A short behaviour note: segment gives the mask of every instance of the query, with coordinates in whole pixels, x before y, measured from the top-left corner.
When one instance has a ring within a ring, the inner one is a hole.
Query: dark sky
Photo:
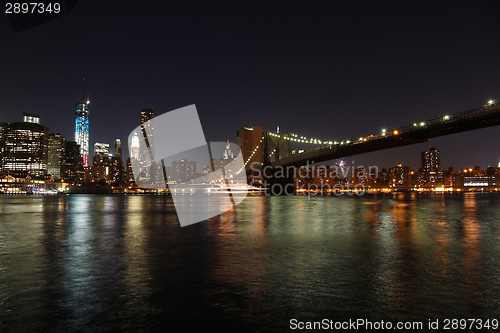
[[[13,33],[5,13],[0,18],[0,57],[2,68],[0,79],[0,121],[12,122],[20,120],[23,112],[40,113],[43,124],[69,138],[74,139],[74,106],[81,98],[81,78],[86,77],[87,90],[93,89],[90,107],[90,143],[105,142],[112,144],[116,137],[126,142],[129,132],[139,125],[140,107],[153,107],[158,114],[195,103],[208,141],[236,141],[236,131],[243,126],[260,125],[268,131],[280,126],[281,131],[327,140],[352,139],[379,131],[481,106],[491,98],[500,98],[500,26],[498,1],[403,1],[393,2],[371,1],[247,2],[229,2],[225,5],[202,2],[81,0],[76,7],[59,18],[29,30]],[[443,167],[496,166],[500,160],[500,128],[495,127],[434,139],[430,142],[346,159],[350,163],[389,166],[399,163],[420,166],[420,151],[432,146],[440,147]]]

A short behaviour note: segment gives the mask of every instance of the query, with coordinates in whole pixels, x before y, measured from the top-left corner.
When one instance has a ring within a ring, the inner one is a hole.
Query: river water
[[[81,195],[42,196],[0,196],[0,328],[1,332],[18,331],[153,331],[165,329],[171,332],[186,332],[212,329],[222,332],[263,331],[288,331],[291,319],[304,322],[327,319],[341,322],[363,318],[374,321],[409,321],[427,324],[429,320],[440,320],[441,329],[445,319],[500,319],[500,194],[465,193],[461,194],[402,194],[366,195],[362,197],[252,196],[230,211],[206,221],[180,228],[171,198],[164,196]]]

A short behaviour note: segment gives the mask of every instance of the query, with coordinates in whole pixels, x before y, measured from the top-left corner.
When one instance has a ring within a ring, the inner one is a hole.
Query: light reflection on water
[[[80,195],[45,197],[0,197],[0,327],[6,330],[133,330],[182,327],[186,330],[213,327],[223,331],[237,330],[287,330],[290,318],[305,320],[364,318],[391,320],[426,320],[440,318],[498,318],[500,313],[500,227],[500,195],[467,193],[434,195],[402,194],[358,197],[249,197],[237,207],[202,223],[180,229],[171,198],[161,196],[122,196]]]

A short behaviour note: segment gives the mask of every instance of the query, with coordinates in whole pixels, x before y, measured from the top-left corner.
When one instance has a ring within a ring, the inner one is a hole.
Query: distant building
[[[114,157],[115,157],[121,160],[123,159],[122,154],[121,141],[118,137],[115,141],[114,148]]]
[[[80,153],[81,151],[79,145],[74,141],[65,141],[65,173],[64,180],[71,184],[77,184],[82,183],[84,178],[83,165],[83,160]]]
[[[126,170],[125,181],[130,182],[135,182],[135,180],[131,163],[131,158],[129,157],[126,162]]]
[[[76,104],[75,121],[75,142],[79,145],[80,149],[80,155],[82,156],[83,166],[86,167],[89,165],[89,106],[88,108],[89,101],[84,101],[84,100]]]
[[[154,110],[153,108],[149,109],[145,108],[142,108],[141,111],[141,128],[144,128],[146,122],[154,118]]]
[[[222,155],[219,159],[212,159],[211,163],[214,171],[220,170],[220,169],[224,168],[224,171],[226,175],[226,177],[231,178],[235,176],[237,170],[231,170],[231,166],[228,166],[228,164],[234,161],[234,155],[231,149],[230,143],[228,139],[227,141],[225,149],[225,150]],[[203,172],[204,174],[206,170],[204,168]],[[234,165],[235,169],[236,165]]]
[[[261,142],[263,136],[262,127],[258,126],[252,126],[251,128],[245,127],[241,129],[237,132],[237,143],[240,148],[243,160],[246,164],[246,169],[248,170],[252,167],[252,163],[257,162],[259,166],[263,163],[264,159],[263,160],[264,155],[261,153],[259,153],[252,155],[259,145],[261,143],[261,149],[265,148]]]
[[[115,152],[118,156],[112,156],[109,151],[110,144],[104,143],[100,143],[98,142],[94,144],[94,150],[93,163],[92,167],[87,168],[85,174],[85,183],[102,185],[102,183],[116,183],[123,182],[125,178],[125,169],[123,164],[120,139],[116,139],[115,144]]]
[[[23,122],[33,123],[38,124],[40,124],[40,116],[37,114],[27,113],[23,113]]]
[[[494,187],[498,185],[496,184],[500,184],[500,176],[496,175],[492,175],[490,176],[464,176],[463,179],[463,186],[466,187]]]
[[[404,166],[400,164],[389,168],[389,185],[392,187],[403,187],[408,188],[412,186],[412,171],[410,166]]]
[[[95,142],[94,147],[93,166],[97,166],[103,163],[105,159],[109,158],[109,144],[107,143],[103,143]]]
[[[440,150],[435,147],[431,147],[430,149],[421,153],[421,159],[423,171],[432,171],[436,172],[440,170],[441,166],[440,165]]]
[[[196,178],[197,162],[195,161],[188,161],[185,159],[180,160],[172,161],[171,176],[171,180],[178,182],[184,182],[189,181]]]
[[[47,175],[48,168],[48,145],[49,135],[48,128],[35,122],[17,122],[10,124],[4,124],[2,127],[2,133],[3,149],[0,170],[6,172],[15,176],[19,176],[29,174],[36,177]]]
[[[137,160],[139,159],[140,145],[138,134],[137,132],[134,132],[132,136],[130,150],[131,153],[130,158]]]
[[[135,178],[139,178],[143,181],[148,182],[151,177],[151,165],[147,162],[149,159],[149,152],[153,152],[154,146],[154,129],[153,122],[149,121],[154,118],[154,109],[142,108],[140,121],[142,133],[137,133],[137,141],[133,142],[136,136],[135,132],[132,141],[132,149],[137,151],[137,158],[140,164],[139,167],[139,175]],[[147,140],[144,140],[148,149],[139,149],[139,136],[144,137],[145,133],[147,136]],[[136,153],[132,151],[132,156]],[[134,144],[138,145],[135,148]]]
[[[352,186],[361,185],[371,187],[377,186],[378,168],[373,167],[359,166],[361,167],[354,168],[352,174]]]
[[[388,187],[389,185],[389,175],[390,177],[388,170],[385,168],[381,168],[383,169],[379,172],[377,180],[377,187]]]
[[[419,185],[424,186],[428,184],[434,185],[443,184],[444,180],[444,174],[441,169],[440,160],[440,151],[435,147],[431,147],[430,149],[421,153],[421,160],[422,166],[418,175],[418,181],[414,181]]]
[[[57,180],[64,179],[65,174],[66,162],[65,145],[66,147],[66,138],[60,135],[59,133],[55,134],[51,133],[49,136],[48,145],[48,172],[53,178]]]
[[[121,145],[121,140],[117,138],[115,141],[114,153],[112,170],[112,181],[115,182],[121,182],[125,181],[126,175],[125,167],[123,161],[123,157]]]

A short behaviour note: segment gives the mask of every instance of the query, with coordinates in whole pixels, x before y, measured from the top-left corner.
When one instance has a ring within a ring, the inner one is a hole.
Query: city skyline
[[[392,148],[364,154],[344,157],[343,160],[349,160],[352,165],[372,165],[371,160],[365,156],[387,153],[385,152],[393,150],[411,149],[412,146],[418,146],[422,147],[418,153],[418,154],[422,154],[425,152],[421,149],[434,148],[433,143],[437,140],[433,139],[425,143],[415,144],[408,146]],[[108,152],[110,156],[115,156],[116,152],[116,147],[120,148],[119,156],[124,162],[129,156],[130,149],[127,148],[124,154],[121,148],[121,143],[117,146],[116,142],[122,140],[119,138],[115,138],[112,142],[115,148],[112,153],[110,151],[111,143],[92,141],[88,135],[86,138],[87,142],[90,147],[86,149],[89,153],[88,158],[88,166],[92,165],[92,158],[96,155],[95,146],[108,145]],[[452,168],[456,170],[473,168],[479,165],[480,167],[485,169],[489,167],[500,167],[500,158],[496,161],[494,160],[489,163],[482,165],[472,159],[472,163],[465,165],[444,165],[442,169]],[[36,123],[46,127],[51,134],[61,135],[61,131],[55,131],[41,121],[41,116],[37,114],[32,114],[24,112],[23,115],[23,121]],[[138,114],[139,122],[142,128],[144,122],[153,118],[154,116],[154,109],[141,108]],[[402,164],[410,166],[413,169],[418,170],[418,166],[424,157],[421,155],[420,159],[412,157],[413,163],[407,163],[393,159],[394,162],[387,164],[379,164],[380,167],[389,167],[389,165],[395,165]],[[87,108],[85,119],[88,127],[89,119],[88,104],[90,104],[88,100],[83,102],[77,103],[77,112],[76,123],[78,127],[79,112],[82,105]],[[466,131],[468,132],[448,135],[446,137],[461,135],[466,135],[472,131]],[[309,145],[305,144],[306,150],[313,149],[318,145]],[[472,130],[475,131],[483,131],[486,129],[481,129],[479,130]],[[75,131],[75,140],[77,137],[77,131]],[[65,137],[66,140],[71,141],[71,139]],[[80,146],[80,154],[83,150]],[[246,127],[239,129],[238,132],[242,130]],[[428,147],[424,148],[426,144]],[[445,161],[447,156],[445,154]],[[481,159],[479,157],[476,161]],[[493,99],[488,102],[494,101]],[[436,138],[441,139],[441,137]]]
[[[259,125],[270,131],[278,126],[285,132],[294,132],[324,140],[340,140],[472,108],[482,105],[490,99],[499,99],[500,67],[495,55],[499,52],[499,30],[495,20],[496,4],[476,3],[466,5],[435,3],[430,11],[425,4],[321,3],[305,7],[273,4],[220,8],[206,4],[191,6],[187,4],[137,4],[133,12],[123,8],[117,16],[114,5],[86,0],[66,14],[45,24],[17,33],[11,31],[4,15],[0,28],[6,51],[0,57],[6,65],[0,84],[0,121],[17,122],[23,111],[40,114],[45,124],[67,138],[71,138],[75,101],[79,100],[82,76],[87,79],[86,90],[93,89],[90,124],[90,144],[124,138],[137,123],[137,109],[153,107],[158,115],[191,104],[197,105],[207,141],[223,141],[234,137],[235,130],[246,126]],[[434,139],[430,143],[357,157],[355,162],[384,164],[401,163],[415,165],[419,163],[418,153],[429,146],[438,146],[451,153],[443,158],[442,165],[492,164],[500,158],[500,149],[490,143],[499,140],[496,129],[485,129],[468,133]],[[110,123],[118,130],[109,133]],[[33,54],[27,62],[25,54]]]

